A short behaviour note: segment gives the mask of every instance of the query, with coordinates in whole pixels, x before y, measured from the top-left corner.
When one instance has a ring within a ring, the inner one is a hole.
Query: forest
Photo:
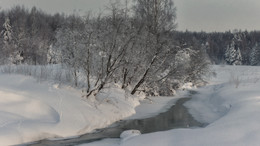
[[[0,44],[1,53],[0,62],[3,65],[31,65],[35,66],[39,65],[60,64],[63,69],[59,74],[56,80],[60,81],[63,75],[67,80],[71,86],[84,88],[84,97],[94,96],[103,89],[112,84],[126,90],[131,94],[135,94],[142,91],[148,95],[173,95],[182,84],[190,82],[196,85],[200,85],[205,84],[203,77],[210,72],[209,64],[252,65],[258,65],[260,62],[260,46],[257,45],[260,41],[260,32],[255,31],[251,32],[237,30],[225,32],[214,32],[210,33],[202,32],[177,31],[176,13],[176,9],[173,2],[167,0],[150,3],[149,1],[137,0],[134,5],[130,6],[127,2],[123,3],[118,2],[112,3],[107,7],[109,12],[96,14],[90,13],[84,16],[59,14],[51,15],[44,12],[34,7],[30,10],[20,6],[16,6],[9,10],[0,12],[0,27],[1,31]]]

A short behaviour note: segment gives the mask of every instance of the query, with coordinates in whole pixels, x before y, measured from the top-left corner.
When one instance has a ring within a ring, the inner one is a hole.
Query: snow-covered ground
[[[97,142],[86,144],[84,146],[133,146],[137,145],[148,146],[205,146],[258,146],[260,142],[260,115],[259,117],[260,109],[260,67],[236,66],[214,66],[217,76],[211,79],[210,83],[208,86],[198,89],[199,94],[185,104],[196,120],[210,124],[204,128],[186,129],[178,129],[134,136],[126,140],[116,139],[107,139]]]
[[[23,143],[46,138],[57,138],[73,136],[92,131],[93,129],[100,128],[107,126],[115,121],[131,115],[135,113],[135,107],[139,104],[138,97],[125,98],[124,91],[117,89],[111,89],[114,93],[106,93],[105,96],[100,96],[98,101],[89,99],[88,100],[81,97],[81,92],[75,89],[68,87],[60,87],[57,85],[46,82],[37,82],[34,78],[21,75],[10,75],[0,74],[0,145],[10,145]]]
[[[117,88],[104,89],[98,96],[96,100],[92,98],[88,99],[82,98],[81,90],[72,88],[68,86],[63,86],[46,81],[41,81],[29,76],[10,74],[6,74],[0,73],[0,145],[11,145],[25,143],[47,138],[57,138],[72,137],[95,130],[93,129],[102,128],[108,126],[114,122],[126,118],[136,118],[153,116],[171,106],[180,97],[165,97],[151,98],[151,100],[143,100],[144,96],[131,96],[127,94],[122,90]],[[140,100],[142,104],[140,106]]]
[[[107,126],[115,121],[125,118],[134,118],[147,117],[164,110],[182,96],[152,98],[153,104],[148,100],[142,101],[141,107],[139,101],[143,97],[132,97],[126,96],[124,91],[116,88],[104,90],[98,98],[98,100],[82,98],[79,90],[71,88],[67,86],[61,86],[48,82],[40,82],[31,77],[20,75],[14,75],[0,74],[0,145],[10,145],[23,143],[37,140],[45,138],[61,138],[74,136]],[[177,129],[147,134],[131,136],[123,139],[109,139],[87,144],[93,146],[110,146],[131,146],[135,145],[150,146],[164,146],[168,145],[187,146],[193,145],[197,146],[206,145],[215,146],[244,145],[259,145],[260,141],[260,118],[259,114],[260,110],[260,67],[234,66],[214,66],[217,76],[212,78],[209,85],[203,88],[195,89],[200,93],[195,95],[192,99],[185,104],[194,118],[203,123],[210,123],[205,128],[181,129]]]

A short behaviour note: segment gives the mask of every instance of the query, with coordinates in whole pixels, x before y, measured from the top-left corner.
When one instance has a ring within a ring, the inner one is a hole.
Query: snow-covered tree
[[[185,48],[177,52],[177,54],[175,56],[175,65],[178,67],[184,68],[188,68],[190,66],[191,56],[191,55],[195,53],[195,51],[189,48]]]
[[[3,37],[3,45],[4,43],[3,50],[3,56],[0,58],[4,58],[4,62],[10,64],[10,63],[12,59],[13,54],[12,54],[14,50],[13,40],[12,33],[12,28],[10,23],[10,19],[7,17],[6,16],[5,21],[3,25],[3,29],[1,33]]]
[[[250,65],[255,66],[255,65],[259,65],[260,63],[260,44],[256,43],[256,44],[252,49],[251,53],[250,54]]]
[[[137,47],[141,52],[136,56],[141,55],[141,58],[143,66],[137,76],[139,78],[133,86],[131,94],[134,94],[143,87],[141,86],[146,86],[146,88],[152,87],[157,82],[162,82],[160,75],[167,70],[166,60],[169,56],[174,54],[169,53],[173,48],[170,43],[170,39],[169,34],[172,33],[176,26],[175,20],[176,16],[176,9],[172,0],[136,0],[134,8],[134,16],[137,21],[137,25],[140,26],[140,34],[139,39],[140,41]],[[166,75],[162,78],[166,78],[171,71]]]
[[[234,38],[232,40],[231,44],[228,45],[225,52],[225,59],[228,64],[233,65],[241,65],[242,63],[242,57],[239,46],[239,42],[241,41],[241,38],[239,34],[234,34]]]
[[[78,75],[81,64],[80,65],[81,59],[82,49],[84,46],[81,42],[81,34],[79,30],[66,27],[65,28],[61,28],[61,29],[57,31],[57,36],[56,34],[57,41],[56,46],[50,50],[52,54],[49,55],[56,55],[60,53],[61,55],[56,56],[54,60],[61,60],[61,62],[68,66],[71,70],[72,75],[75,87],[76,86],[78,86]]]
[[[204,66],[202,57],[197,50],[188,49],[178,50],[171,38],[176,25],[175,22],[175,8],[172,0],[137,0],[133,9],[127,9],[127,2],[125,7],[118,1],[111,3],[110,11],[105,16],[101,15],[93,18],[89,16],[83,22],[83,24],[77,23],[63,27],[57,31],[56,37],[57,42],[53,49],[58,49],[61,53],[61,62],[69,67],[74,69],[75,78],[79,72],[82,78],[87,80],[84,92],[84,97],[94,96],[104,88],[114,83],[133,94],[139,93],[141,91],[151,95],[172,95],[177,86],[172,83],[177,79],[188,81],[195,79]],[[51,48],[49,51],[49,61],[53,54]],[[192,77],[188,78],[189,74]]]
[[[4,49],[4,54],[8,56],[7,59],[7,61],[4,61],[8,64],[20,64],[22,62],[23,58],[23,52],[17,50],[17,46],[15,45],[15,41],[13,35],[13,30],[11,25],[10,20],[7,16],[4,23],[3,25],[3,29],[4,28],[2,32],[3,37]]]
[[[61,63],[61,59],[62,53],[61,55],[61,50],[57,49],[54,48],[53,45],[50,45],[47,53],[47,63],[50,64],[56,64]]]
[[[13,40],[12,35],[12,28],[10,23],[10,19],[7,17],[6,16],[5,21],[3,25],[4,30],[2,32],[4,39],[4,44],[6,45],[10,45],[11,44]]]

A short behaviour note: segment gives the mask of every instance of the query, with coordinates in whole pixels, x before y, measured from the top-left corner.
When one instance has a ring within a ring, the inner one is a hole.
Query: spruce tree
[[[260,46],[257,42],[256,44],[252,49],[251,53],[250,54],[250,65],[255,66],[260,64]]]
[[[3,25],[3,29],[2,33],[3,37],[3,41],[4,45],[3,48],[5,56],[8,56],[8,58],[6,58],[5,63],[10,64],[19,64],[21,63],[23,59],[22,54],[24,52],[17,50],[17,45],[16,47],[13,35],[13,30],[11,25],[10,20],[7,16]]]
[[[225,52],[225,59],[227,63],[227,64],[232,65],[241,65],[242,63],[242,57],[241,52],[239,46],[239,41],[241,40],[238,34],[235,34],[230,45],[229,44]]]
[[[10,20],[7,16],[7,18],[5,18],[5,21],[3,25],[3,30],[2,32],[4,44],[5,51],[6,51],[10,52],[7,50],[11,48],[10,47],[12,44],[13,39],[12,38],[12,28],[10,24]]]

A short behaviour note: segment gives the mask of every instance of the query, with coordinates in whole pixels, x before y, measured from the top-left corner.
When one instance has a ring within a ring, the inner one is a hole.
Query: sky
[[[252,31],[250,30],[260,30],[260,0],[174,0],[175,4],[177,8],[177,20],[178,26],[177,30],[181,30],[183,31],[187,30],[194,31],[205,31],[207,32],[222,31],[220,32],[237,29]],[[109,0],[0,0],[1,9],[8,9],[18,4],[30,8],[34,6],[43,10],[50,13],[63,12],[67,14],[73,13],[84,14],[89,11],[99,12],[105,7]]]

